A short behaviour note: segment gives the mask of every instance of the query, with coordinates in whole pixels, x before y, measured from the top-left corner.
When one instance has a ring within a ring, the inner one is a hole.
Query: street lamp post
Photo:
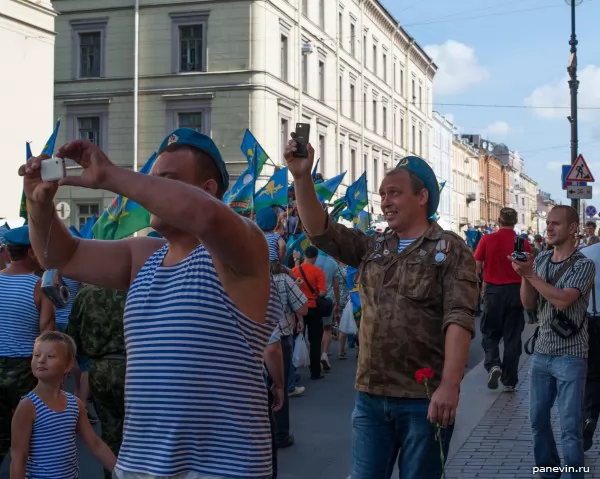
[[[569,43],[571,55],[567,69],[569,76],[569,84],[571,104],[571,111],[569,119],[571,126],[571,165],[575,164],[578,154],[578,134],[577,97],[579,82],[577,78],[577,46],[578,42],[576,36],[576,19],[575,8],[584,0],[564,0],[571,8],[571,35]],[[579,212],[579,200],[572,198],[571,205]]]

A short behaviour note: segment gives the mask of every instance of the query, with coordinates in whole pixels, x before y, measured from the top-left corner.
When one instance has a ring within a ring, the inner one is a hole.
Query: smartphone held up
[[[296,143],[296,151],[293,156],[304,158],[308,158],[308,147],[310,131],[310,123],[297,123],[296,126],[295,135],[294,139]]]
[[[45,182],[49,182],[58,181],[66,176],[66,167],[64,159],[55,157],[53,157],[48,159],[41,161],[40,168],[41,179]]]

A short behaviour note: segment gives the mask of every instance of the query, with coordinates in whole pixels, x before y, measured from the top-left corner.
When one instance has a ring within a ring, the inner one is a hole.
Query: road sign
[[[588,217],[594,217],[597,213],[597,209],[593,206],[591,205],[586,208],[585,212]]]
[[[595,181],[593,176],[582,155],[580,154],[566,177],[566,182],[579,182],[581,181],[590,182],[590,183]]]
[[[69,218],[71,211],[69,204],[65,202],[60,202],[56,205],[56,209],[58,216],[61,220],[65,220]]]
[[[562,184],[562,189],[565,190],[567,189],[568,185],[579,186],[585,186],[588,184],[584,182],[568,182],[567,183],[566,178],[570,171],[572,167],[572,165],[568,164],[570,165],[562,165],[562,172],[561,176]]]
[[[572,186],[570,185],[567,189],[567,197],[570,199],[592,199],[592,186]]]

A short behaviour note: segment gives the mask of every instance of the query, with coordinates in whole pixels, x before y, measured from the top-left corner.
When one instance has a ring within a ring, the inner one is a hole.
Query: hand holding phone
[[[512,258],[518,261],[525,262],[527,261],[527,257],[524,251],[524,240],[521,236],[516,236],[514,242],[514,251],[512,254]]]

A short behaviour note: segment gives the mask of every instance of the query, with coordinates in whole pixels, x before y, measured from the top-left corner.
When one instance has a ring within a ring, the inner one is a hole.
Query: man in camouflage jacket
[[[68,333],[75,340],[77,347],[78,359],[83,358],[89,359],[89,380],[91,393],[101,426],[103,438],[114,454],[118,455],[122,440],[122,433],[124,417],[124,388],[126,367],[123,325],[123,315],[127,293],[89,285],[79,292],[74,301],[69,320]],[[107,479],[113,476],[107,470],[104,475]]]
[[[385,232],[370,236],[335,223],[325,213],[316,196],[311,178],[314,151],[309,144],[308,158],[295,157],[296,143],[292,139],[286,150],[286,159],[294,180],[298,208],[301,220],[314,245],[345,264],[358,268],[362,316],[360,332],[360,348],[356,385],[358,392],[352,417],[353,429],[352,479],[387,479],[391,476],[397,456],[402,479],[435,479],[441,477],[443,468],[439,445],[436,441],[435,424],[442,426],[441,439],[445,458],[450,443],[462,379],[474,330],[474,315],[479,294],[474,259],[471,251],[459,236],[445,230],[429,219],[435,214],[439,201],[439,187],[434,171],[419,157],[405,157],[395,169],[386,174],[380,187],[381,206],[389,227]],[[433,374],[426,387],[415,380],[415,372],[422,368],[429,368]]]

